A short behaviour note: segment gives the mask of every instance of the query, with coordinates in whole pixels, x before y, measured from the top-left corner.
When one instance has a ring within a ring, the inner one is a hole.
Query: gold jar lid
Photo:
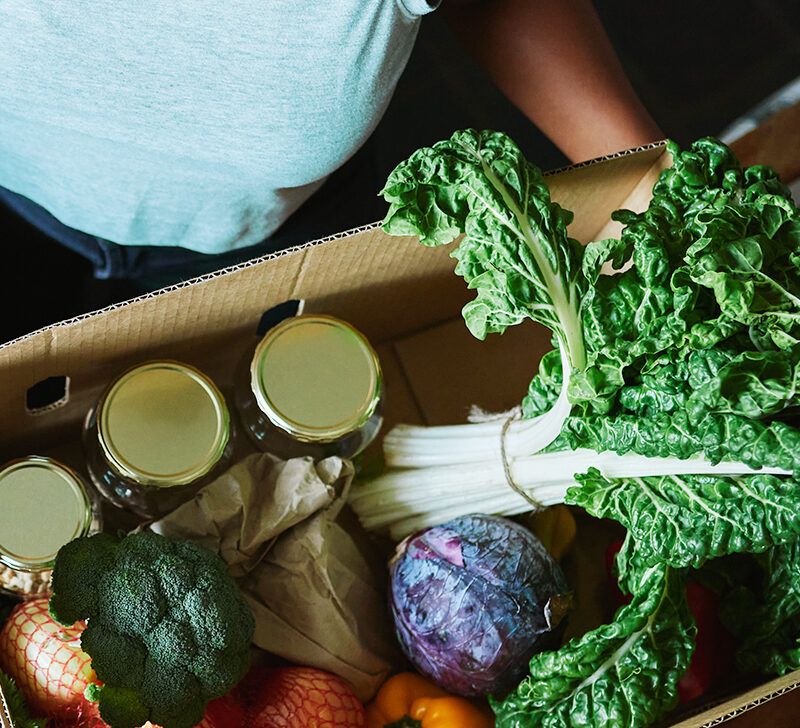
[[[92,509],[90,500],[79,476],[70,469],[54,460],[44,457],[32,456],[9,463],[0,470],[0,562],[17,569],[35,571],[52,567],[57,552],[65,544],[89,531],[92,520]]]
[[[230,418],[224,397],[210,379],[192,366],[172,361],[153,361],[131,368],[113,382],[98,406],[98,437],[100,445],[111,467],[121,475],[139,484],[161,487],[168,487],[191,483],[207,474],[222,457],[230,438]]]
[[[259,407],[274,424],[298,440],[306,442],[332,442],[361,428],[374,413],[381,397],[382,379],[378,357],[366,338],[349,324],[330,316],[314,315],[300,315],[283,321],[267,332],[255,351],[251,366],[251,386]]]

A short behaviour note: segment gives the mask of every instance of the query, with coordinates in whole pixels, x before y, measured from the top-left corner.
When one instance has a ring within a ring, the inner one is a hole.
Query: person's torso
[[[138,0],[134,3],[45,0],[4,0],[0,10],[0,185],[33,199],[66,224],[119,243],[181,245],[208,253],[253,244],[267,236],[363,143],[383,113],[411,51],[425,0],[337,0],[333,2],[289,1],[221,3],[204,0]]]

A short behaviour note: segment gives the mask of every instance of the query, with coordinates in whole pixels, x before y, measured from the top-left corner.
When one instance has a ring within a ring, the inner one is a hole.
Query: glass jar
[[[382,423],[382,374],[377,354],[363,335],[344,321],[324,315],[301,315],[284,320],[268,331],[255,348],[253,355],[241,368],[236,390],[236,403],[244,429],[258,448],[281,457],[310,456],[317,459],[333,455],[351,458],[365,449],[376,436]]]
[[[32,456],[7,463],[0,471],[0,590],[25,598],[49,594],[52,569],[58,550],[71,540],[100,530],[101,525],[99,504],[78,474],[61,463],[47,457]]]
[[[192,497],[226,468],[231,459],[232,447],[230,416],[223,395],[209,378],[194,367],[174,361],[151,361],[129,369],[110,384],[95,407],[88,413],[84,428],[84,445],[88,470],[99,491],[111,502],[144,518],[157,518],[169,512]]]

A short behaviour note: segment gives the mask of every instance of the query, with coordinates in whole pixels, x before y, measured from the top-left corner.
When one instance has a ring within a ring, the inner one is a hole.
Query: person
[[[149,290],[376,219],[375,196],[381,182],[369,189],[358,183],[366,143],[387,107],[412,50],[422,17],[437,8],[506,96],[574,162],[650,142],[663,136],[629,84],[589,0],[443,0],[425,0],[247,1],[222,4],[208,0],[139,0],[135,3],[40,0],[6,0],[0,12],[0,201],[47,235],[91,260],[96,278],[137,280]]]

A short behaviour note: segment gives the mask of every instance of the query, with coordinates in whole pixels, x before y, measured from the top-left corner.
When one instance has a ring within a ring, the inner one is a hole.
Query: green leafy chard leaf
[[[627,574],[635,583],[633,601],[619,610],[612,622],[571,641],[557,652],[545,652],[532,657],[529,675],[504,701],[491,701],[497,717],[497,728],[561,728],[566,725],[599,728],[647,726],[670,710],[677,701],[677,683],[687,667],[692,653],[696,629],[685,599],[685,581],[681,572],[661,565]]]
[[[617,392],[630,383],[630,376],[663,351],[675,357],[688,350],[708,350],[736,337],[755,352],[792,349],[800,339],[800,217],[788,191],[769,167],[752,167],[743,171],[729,149],[713,139],[702,139],[683,152],[670,143],[674,164],[660,175],[647,210],[640,213],[619,210],[613,217],[625,225],[619,241],[601,241],[587,248],[582,270],[588,284],[581,307],[588,364],[570,383],[570,401],[598,414],[613,411]],[[622,258],[630,257],[630,268],[613,276],[597,276],[605,262],[618,269]]]
[[[800,333],[800,280],[797,255],[800,251],[800,222],[794,202],[779,195],[763,194],[751,200],[730,201],[723,207],[715,207],[700,211],[694,218],[694,230],[697,237],[686,253],[686,267],[692,280],[712,291],[721,316],[754,329],[763,346],[767,342],[783,350],[798,344]]]
[[[562,383],[562,373],[560,351],[555,348],[546,353],[540,361],[538,375],[531,380],[528,392],[522,403],[523,417],[530,418],[544,414],[553,408],[558,398]]]
[[[618,367],[601,374],[602,369],[596,365],[582,372],[574,372],[571,382],[571,393],[581,392],[581,396],[589,396],[589,389],[598,390],[597,382],[613,385],[614,398],[606,401],[613,406],[613,414],[629,414],[645,418],[663,415],[681,415],[684,411],[694,426],[712,414],[731,414],[754,420],[764,420],[772,416],[797,414],[797,396],[800,383],[800,345],[789,351],[772,350],[764,351],[742,350],[731,345],[720,346],[711,349],[671,352],[650,357],[635,370],[618,361]],[[529,388],[530,403],[523,405],[527,416],[536,415],[539,409],[557,397],[560,386],[560,368],[555,368],[557,353],[548,352]],[[596,403],[590,406],[578,402],[573,404],[573,414],[588,417],[606,412]]]
[[[568,236],[566,228],[573,215],[552,201],[540,170],[525,159],[519,148],[506,135],[496,132],[457,131],[450,139],[419,150],[392,172],[382,192],[390,207],[383,228],[393,235],[418,235],[421,243],[432,246],[450,243],[461,233],[465,234],[452,256],[458,260],[456,272],[464,277],[469,287],[477,291],[477,296],[462,312],[470,331],[480,340],[490,333],[498,333],[528,318],[548,326],[567,347],[573,367],[581,368],[585,362],[582,328],[579,314],[582,247]]]
[[[627,528],[636,542],[638,555],[647,564],[665,563],[673,567],[699,567],[709,559],[737,552],[762,552],[775,545],[796,539],[800,534],[800,485],[792,479],[763,474],[735,477],[671,475],[659,477],[607,479],[593,467],[587,474],[575,476],[580,486],[568,489],[565,502],[582,507],[595,517],[615,519]]]
[[[743,585],[733,589],[724,599],[721,614],[723,620],[740,641],[736,660],[744,671],[781,675],[800,668],[800,540],[774,548],[755,557],[763,572],[763,587],[755,590]]]
[[[800,472],[800,431],[788,424],[780,421],[763,422],[734,415],[706,415],[700,423],[692,423],[685,411],[649,417],[621,414],[617,416],[568,417],[560,434],[548,449],[552,451],[586,448],[623,454],[633,452],[647,456],[688,458],[701,453],[712,463],[724,461],[741,462],[751,467],[777,467],[796,473]]]
[[[622,268],[633,250],[627,240],[610,238],[602,240],[590,242],[585,246],[582,261],[582,273],[589,283],[596,284],[603,270],[604,266],[608,265],[614,270]]]
[[[691,393],[687,402],[689,417],[698,422],[709,412],[740,415],[754,420],[777,414],[790,407],[796,406],[796,399],[800,382],[800,347],[794,347],[793,351],[744,351],[720,366],[718,370]]]

